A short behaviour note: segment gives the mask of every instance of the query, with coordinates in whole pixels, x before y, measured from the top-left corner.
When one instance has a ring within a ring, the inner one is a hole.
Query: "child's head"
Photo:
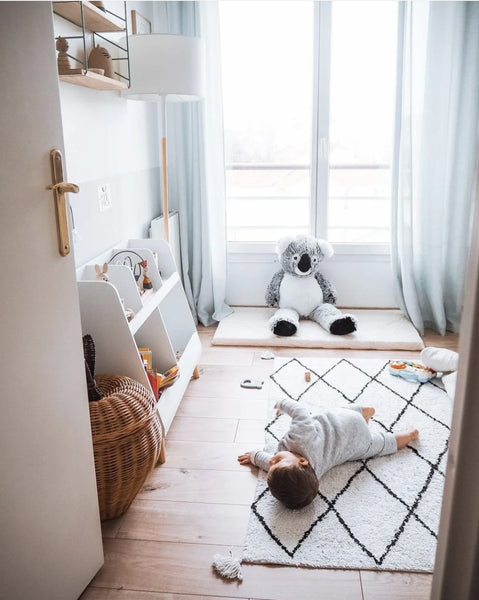
[[[305,507],[313,501],[317,494],[319,487],[317,476],[306,458],[288,451],[280,451],[271,458],[267,481],[271,494],[287,507],[293,509]]]

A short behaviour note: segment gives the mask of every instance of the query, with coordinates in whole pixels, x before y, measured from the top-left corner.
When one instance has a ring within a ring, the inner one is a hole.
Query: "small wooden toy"
[[[69,44],[67,40],[62,37],[58,37],[56,41],[56,48],[58,52],[57,63],[58,68],[58,72],[60,75],[64,74],[68,74],[71,70],[71,66],[69,58],[67,54],[67,50],[69,49]]]
[[[89,68],[103,69],[104,73],[104,76],[108,77],[113,78],[114,76],[113,64],[111,56],[107,49],[98,45],[92,49],[88,57],[88,64]]]
[[[305,380],[306,382],[310,382],[311,380],[311,373],[308,371],[306,371],[305,374]]]

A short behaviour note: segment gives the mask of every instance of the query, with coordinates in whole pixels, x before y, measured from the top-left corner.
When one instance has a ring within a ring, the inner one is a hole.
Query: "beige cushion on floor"
[[[412,324],[399,310],[385,309],[344,309],[344,311],[355,316],[358,323],[358,331],[345,335],[334,335],[326,331],[316,322],[306,319],[300,319],[298,332],[292,336],[284,337],[273,334],[269,328],[268,321],[277,309],[262,307],[235,307],[234,312],[220,322],[212,342],[213,345],[235,345],[273,347],[340,348],[390,350],[420,350],[425,347],[421,338]]]

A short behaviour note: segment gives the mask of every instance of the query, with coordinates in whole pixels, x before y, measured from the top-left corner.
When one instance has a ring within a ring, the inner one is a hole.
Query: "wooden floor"
[[[191,382],[167,437],[166,445],[167,459],[165,464],[156,468],[126,514],[103,524],[105,564],[82,596],[81,600],[194,600],[210,598],[229,598],[288,600],[308,599],[331,600],[424,600],[428,599],[432,576],[425,574],[347,570],[329,570],[253,565],[243,565],[243,583],[224,581],[213,573],[211,565],[214,553],[228,554],[230,547],[236,556],[240,556],[256,482],[256,471],[237,465],[237,454],[263,444],[267,401],[267,385],[261,390],[244,390],[238,383],[245,378],[268,378],[274,361],[261,359],[262,348],[210,346],[215,329],[198,327],[203,346],[200,378]],[[278,356],[293,356],[418,358],[420,353],[270,348]],[[434,334],[426,334],[424,344],[457,349],[458,337],[452,333],[443,338]]]

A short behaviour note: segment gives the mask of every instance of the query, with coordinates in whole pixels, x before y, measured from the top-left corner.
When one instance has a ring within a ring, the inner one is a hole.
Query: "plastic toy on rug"
[[[390,362],[389,369],[390,374],[401,377],[410,381],[416,381],[420,383],[423,383],[427,382],[436,376],[436,371],[419,363],[412,362],[412,361],[395,360]]]

